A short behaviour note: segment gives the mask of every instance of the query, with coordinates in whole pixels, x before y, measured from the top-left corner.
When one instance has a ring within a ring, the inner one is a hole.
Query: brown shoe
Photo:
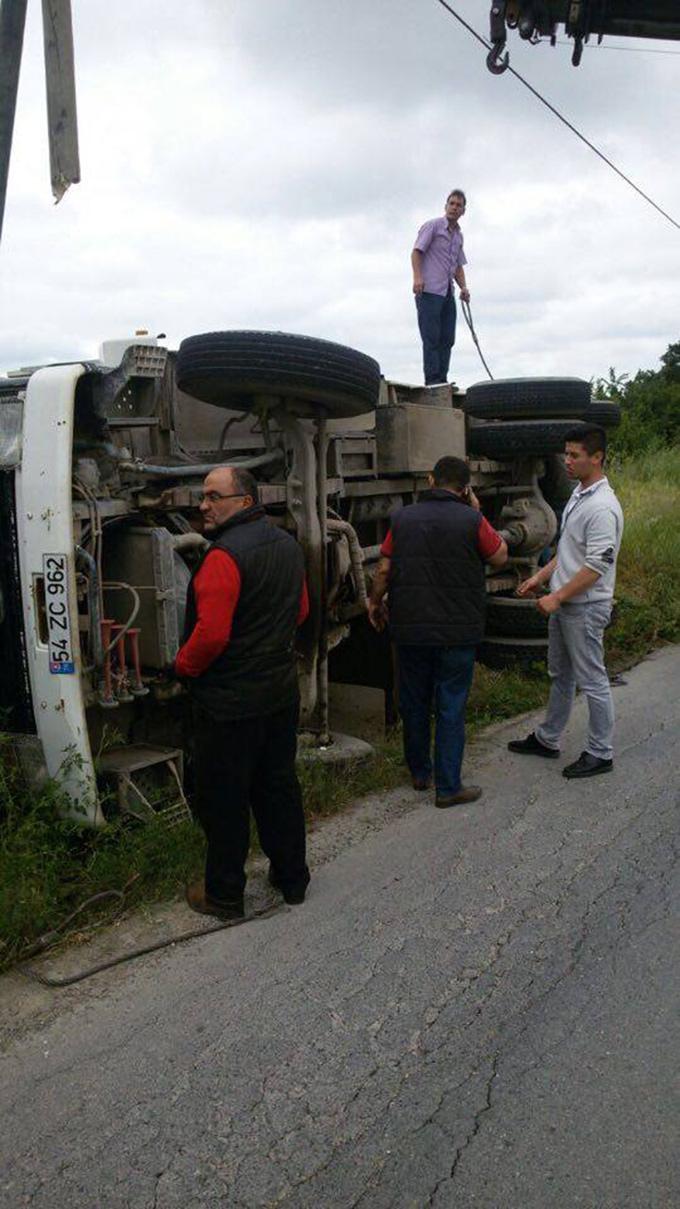
[[[473,802],[480,798],[482,791],[481,787],[477,786],[462,787],[456,794],[443,795],[437,794],[435,800],[435,806],[439,808],[446,808]]]
[[[208,915],[224,920],[235,920],[244,918],[243,900],[229,902],[216,900],[206,894],[204,880],[202,879],[188,885],[185,892],[186,902],[192,910],[203,915]]]
[[[423,791],[428,790],[431,786],[431,780],[425,778],[421,779],[419,778],[414,778],[412,782],[413,788],[418,791]]]

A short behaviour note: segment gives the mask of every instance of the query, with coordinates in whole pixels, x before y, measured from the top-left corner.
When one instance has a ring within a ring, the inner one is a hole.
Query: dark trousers
[[[435,717],[434,766],[436,791],[441,794],[454,794],[461,788],[461,770],[465,741],[465,710],[474,670],[475,646],[444,647],[398,645],[399,702],[403,728],[404,755],[412,777],[419,780],[429,780],[432,773],[431,748],[431,720],[433,709]]]
[[[244,866],[249,850],[251,808],[255,819],[262,849],[271,862],[271,873],[280,889],[293,892],[305,888],[309,880],[306,859],[305,828],[301,792],[295,765],[299,704],[267,716],[218,722],[198,708],[194,710],[196,811],[207,840],[205,883],[206,893],[216,900],[232,902],[241,900],[246,881]]]
[[[456,321],[456,302],[451,288],[446,296],[424,292],[415,296],[419,329],[423,347],[423,364],[425,385],[447,382],[452,347],[455,341]]]

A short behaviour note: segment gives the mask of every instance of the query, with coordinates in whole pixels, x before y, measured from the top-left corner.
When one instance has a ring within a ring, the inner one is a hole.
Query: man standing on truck
[[[423,362],[425,386],[447,383],[452,346],[455,341],[456,319],[456,305],[453,289],[454,282],[460,287],[460,300],[469,302],[470,294],[467,288],[464,268],[466,261],[459,221],[466,209],[466,196],[462,190],[456,188],[447,196],[444,216],[426,221],[419,230],[411,256],[413,284],[419,328],[423,347]]]
[[[577,686],[588,698],[589,728],[586,748],[577,760],[562,769],[566,778],[584,778],[608,772],[613,768],[614,709],[611,689],[604,661],[603,636],[611,615],[617,560],[623,532],[623,515],[620,504],[603,471],[607,435],[599,426],[585,425],[566,434],[565,463],[568,475],[578,483],[564,509],[556,557],[518,587],[518,596],[532,596],[549,582],[550,592],[537,598],[536,605],[549,619],[548,668],[552,683],[545,721],[524,740],[513,740],[507,745],[512,752],[558,759],[560,738],[570,716]]]
[[[384,627],[387,616],[383,597],[389,592],[389,626],[398,654],[399,704],[403,725],[404,754],[416,789],[429,789],[432,773],[431,748],[431,715],[435,714],[434,772],[437,807],[444,808],[474,801],[482,795],[480,787],[461,785],[461,770],[465,740],[464,713],[473,675],[476,645],[483,639],[486,594],[485,564],[499,569],[508,558],[506,543],[481,514],[479,502],[470,486],[470,471],[465,461],[455,457],[442,457],[428,477],[429,489],[423,492],[416,503],[396,512],[381,550],[381,559],[373,582],[369,604],[369,621],[378,631]]]
[[[254,815],[262,848],[270,861],[269,881],[290,904],[303,902],[309,879],[301,792],[295,768],[299,698],[294,642],[297,629],[309,612],[302,550],[294,538],[269,522],[260,504],[256,480],[243,468],[224,466],[211,470],[204,482],[200,512],[211,543],[189,582],[184,640],[175,661],[174,673],[183,679],[194,701],[196,810],[207,839],[205,878],[187,888],[187,901],[192,910],[226,919],[243,918],[244,868],[250,841],[250,810]]]

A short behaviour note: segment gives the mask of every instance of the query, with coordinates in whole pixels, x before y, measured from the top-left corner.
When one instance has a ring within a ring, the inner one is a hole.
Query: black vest
[[[204,558],[215,548],[227,551],[240,569],[241,587],[228,646],[200,676],[187,678],[186,685],[197,704],[219,720],[264,716],[292,706],[299,697],[294,644],[304,577],[304,560],[302,550],[294,538],[268,521],[261,506],[257,505],[237,513],[218,530]],[[194,582],[201,560],[188,587],[184,642],[191,635],[197,619]]]
[[[481,518],[478,512],[450,492],[436,488],[423,493],[418,502],[399,511],[392,518],[393,551],[389,582],[389,614],[392,637],[399,645],[458,646],[476,645],[483,639],[486,595],[484,563],[477,549],[477,536]]]

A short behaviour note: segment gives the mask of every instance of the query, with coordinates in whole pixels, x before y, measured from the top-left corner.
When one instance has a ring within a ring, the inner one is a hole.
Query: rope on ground
[[[49,988],[61,988],[75,984],[106,970],[168,947],[230,928],[267,918],[283,910],[285,905],[281,903],[261,909],[239,919],[224,921],[209,927],[187,931],[157,942],[131,950],[126,953],[87,968],[73,975],[62,978],[57,978],[41,974],[31,966],[21,963],[16,967],[17,971]],[[112,894],[122,894],[122,892],[108,891],[96,897],[100,898]],[[82,904],[80,909],[86,905]]]

